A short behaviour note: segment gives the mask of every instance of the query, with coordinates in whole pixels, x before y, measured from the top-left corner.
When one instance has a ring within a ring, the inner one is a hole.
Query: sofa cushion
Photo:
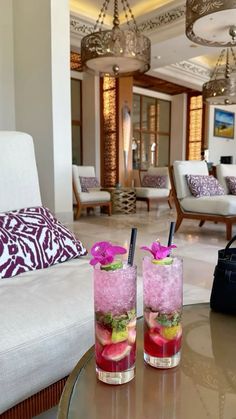
[[[106,191],[90,191],[88,192],[81,192],[79,196],[82,203],[85,202],[92,202],[90,203],[97,202],[109,202],[111,198],[110,195],[110,193]]]
[[[142,182],[142,187],[161,188],[166,188],[167,178],[167,176],[161,175],[155,175],[147,174],[143,177]]]
[[[80,176],[79,179],[80,179],[81,189],[82,192],[89,192],[89,189],[95,189],[99,190],[100,189],[100,185],[98,179],[95,177],[90,177]]]
[[[160,188],[150,188],[140,187],[136,187],[135,189],[137,198],[155,198],[168,197],[170,191],[168,190],[170,189]]]
[[[229,189],[230,194],[235,195],[236,195],[236,176],[226,176],[226,182]]]
[[[236,198],[231,195],[223,195],[219,196],[203,197],[197,199],[193,196],[184,198],[180,202],[182,208],[186,211],[190,212],[199,213],[214,214],[227,216],[228,215],[236,215]]]
[[[33,207],[5,213],[0,213],[0,278],[8,278],[27,271],[45,268],[86,254],[86,250],[80,241],[62,224],[55,218],[47,208],[41,207]]]
[[[208,175],[208,169],[207,165],[205,161],[175,161],[173,165],[174,172],[174,176],[176,188],[177,196],[180,199],[184,198],[188,196],[192,196],[188,186],[186,178],[186,174],[199,175]]]
[[[220,184],[218,180],[213,176],[205,175],[188,175],[187,173],[186,177],[188,184],[190,190],[193,196],[197,198],[204,196],[208,196],[225,195],[225,193],[224,189]]]

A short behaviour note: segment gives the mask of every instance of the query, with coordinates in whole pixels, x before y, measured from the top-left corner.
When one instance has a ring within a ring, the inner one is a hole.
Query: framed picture
[[[215,108],[214,115],[214,136],[229,139],[234,139],[234,133],[235,117],[235,113],[233,112],[227,111],[220,109]]]

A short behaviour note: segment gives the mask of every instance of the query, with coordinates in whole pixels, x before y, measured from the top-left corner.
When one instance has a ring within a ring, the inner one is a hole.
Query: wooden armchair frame
[[[73,190],[76,200],[76,210],[75,219],[79,218],[81,214],[82,209],[85,208],[87,209],[87,213],[88,211],[89,213],[90,209],[97,207],[97,206],[107,208],[108,212],[108,215],[111,216],[111,209],[112,209],[111,205],[111,201],[103,201],[85,202],[81,202],[74,180],[73,181]]]
[[[215,214],[201,213],[188,212],[184,211],[180,204],[177,194],[176,189],[174,177],[173,167],[172,165],[169,169],[170,178],[172,190],[172,193],[177,213],[177,219],[175,228],[175,232],[177,232],[184,218],[185,219],[193,219],[200,220],[199,227],[202,227],[206,221],[212,221],[216,223],[220,222],[226,224],[226,240],[230,240],[232,237],[232,226],[236,221],[236,216],[227,216]]]
[[[168,202],[169,208],[172,209],[172,193],[171,188],[169,194],[169,195],[165,197],[154,197],[156,198],[150,197],[136,197],[136,201],[143,201],[147,203],[147,211],[149,212],[151,207],[151,203],[155,203]],[[139,170],[139,177],[140,185],[142,184],[141,179],[141,173],[146,172],[148,172],[145,170]]]

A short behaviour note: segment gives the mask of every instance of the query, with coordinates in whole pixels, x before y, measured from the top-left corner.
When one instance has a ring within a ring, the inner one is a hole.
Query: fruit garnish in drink
[[[136,314],[135,309],[133,309],[120,315],[112,315],[112,313],[108,313],[96,312],[96,356],[98,365],[106,371],[118,371],[128,367],[134,363],[135,357],[136,329]]]
[[[171,250],[171,249],[176,248],[176,245],[164,246],[161,245],[159,241],[157,241],[152,243],[150,247],[145,246],[141,246],[141,249],[149,252],[153,255],[152,263],[162,265],[168,265],[172,264],[173,260],[170,256]]]
[[[165,313],[153,312],[147,308],[144,313],[145,325],[145,332],[144,341],[145,351],[149,354],[153,356],[162,357],[172,356],[179,351],[181,346],[182,328],[180,323],[181,321],[181,311],[177,311],[170,313]]]
[[[98,242],[93,245],[91,249],[91,254],[93,257],[90,261],[90,265],[94,266],[99,263],[101,265],[101,269],[109,271],[111,271],[119,269],[123,267],[123,264],[121,260],[115,260],[115,256],[119,254],[123,254],[128,253],[126,249],[120,246],[113,245],[109,242],[104,241],[102,242]]]

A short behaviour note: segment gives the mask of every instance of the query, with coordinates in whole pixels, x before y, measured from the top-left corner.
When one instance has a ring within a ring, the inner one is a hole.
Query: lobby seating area
[[[235,2],[183,1],[122,0],[69,0],[35,2],[31,0],[0,0],[0,58],[0,328],[0,419],[155,419],[234,419],[236,410],[235,315],[215,311],[210,304],[213,283],[224,262],[230,266],[221,276],[235,291],[236,215],[236,99]]]

